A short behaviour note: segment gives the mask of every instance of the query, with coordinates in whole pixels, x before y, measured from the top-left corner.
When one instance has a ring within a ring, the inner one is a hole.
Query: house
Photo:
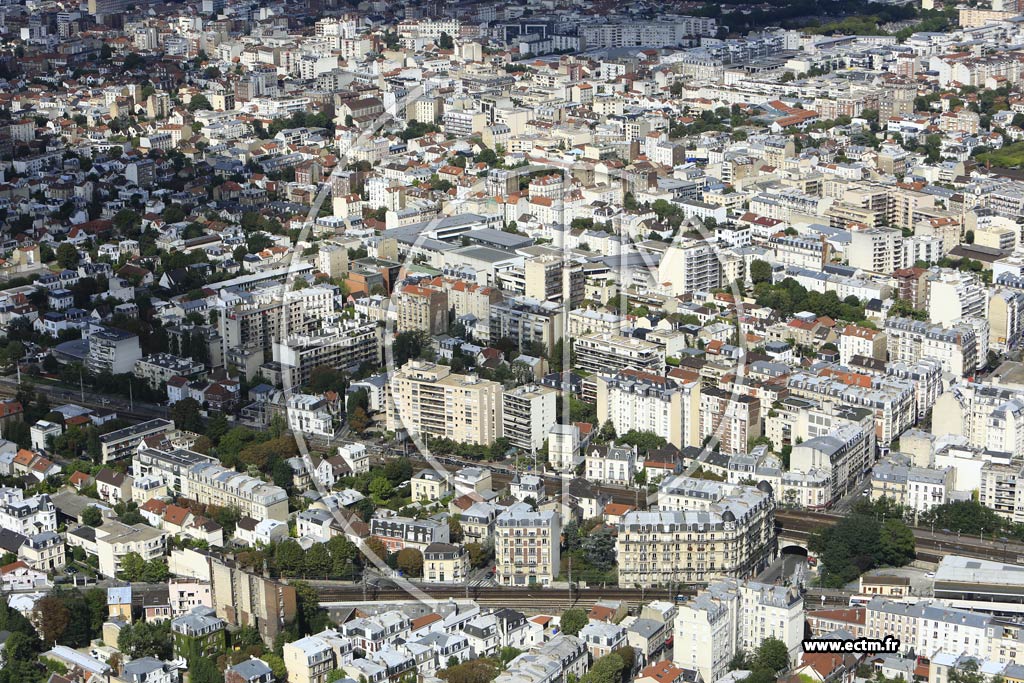
[[[107,468],[103,468],[96,474],[96,481],[97,493],[100,499],[111,505],[131,500],[132,479],[130,475]]]
[[[20,560],[0,567],[0,591],[7,592],[33,590],[48,590],[52,585],[46,573],[32,567]]]

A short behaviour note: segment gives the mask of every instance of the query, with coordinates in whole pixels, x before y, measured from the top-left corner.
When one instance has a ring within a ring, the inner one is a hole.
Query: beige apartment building
[[[558,512],[552,510],[534,511],[528,504],[516,503],[496,519],[494,532],[495,544],[496,582],[504,586],[549,585],[557,578],[560,571],[560,540],[561,526]]]
[[[392,301],[396,316],[395,332],[418,330],[433,335],[445,333],[448,327],[448,296],[445,291],[414,285],[406,285],[394,294]]]
[[[460,584],[465,582],[469,574],[470,565],[467,551],[462,546],[445,543],[432,543],[423,550],[424,567],[423,572],[423,578],[426,583]]]
[[[716,387],[704,388],[700,396],[700,436],[702,440],[710,436],[719,439],[722,453],[747,453],[749,440],[761,436],[761,424],[760,401],[753,396],[739,395]]]
[[[446,366],[420,361],[411,361],[394,374],[391,384],[392,400],[387,404],[386,426],[391,432],[404,428],[414,435],[427,438],[448,438],[458,442],[487,446],[503,435],[502,410],[502,388],[499,383],[480,379],[477,375],[456,375]]]

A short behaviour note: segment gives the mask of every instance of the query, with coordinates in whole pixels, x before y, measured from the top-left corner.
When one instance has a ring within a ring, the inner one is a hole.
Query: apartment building
[[[794,445],[790,458],[790,470],[808,473],[817,470],[828,472],[830,485],[830,501],[836,501],[856,488],[874,461],[875,445],[874,423],[865,419],[859,422],[848,422],[829,432]]]
[[[579,337],[573,340],[573,348],[576,355],[576,367],[594,374],[607,374],[629,369],[648,372],[656,375],[664,373],[665,361],[665,349],[660,345],[637,338],[605,333],[596,333]]]
[[[707,387],[700,394],[699,421],[699,434],[701,439],[714,438],[720,443],[722,453],[738,453],[747,451],[749,441],[762,435],[760,401],[753,396],[741,395],[715,387]]]
[[[108,373],[118,375],[132,372],[137,361],[142,358],[142,353],[138,335],[119,329],[101,326],[92,329],[87,335],[88,343],[88,350],[85,360],[85,365],[93,374]]]
[[[1024,292],[1018,290],[1003,289],[992,292],[988,302],[988,318],[990,326],[989,347],[995,350],[1004,351],[1015,350],[1020,347],[1024,338]]]
[[[330,409],[327,400],[321,396],[306,394],[290,394],[287,399],[287,409],[286,413],[290,430],[295,433],[332,439],[335,434],[335,418]]]
[[[559,255],[545,254],[524,260],[525,296],[535,300],[567,304],[574,308],[584,300],[585,284],[584,271],[580,264],[571,262]]]
[[[432,519],[417,519],[393,515],[385,515],[379,513],[370,519],[370,534],[381,541],[390,552],[397,552],[406,548],[412,548],[422,551],[428,546],[435,543],[449,543],[449,529],[447,525]]]
[[[678,510],[630,511],[622,516],[616,541],[619,586],[669,586],[682,583],[701,583],[723,577],[749,577],[762,570],[775,556],[773,504],[763,506],[758,510],[744,510],[740,517],[729,507],[706,510]]]
[[[549,432],[556,423],[556,410],[557,392],[549,387],[537,385],[524,385],[505,391],[502,395],[502,419],[503,435],[512,446],[528,452],[536,451],[542,448]]]
[[[57,528],[57,511],[48,494],[42,494],[26,498],[22,490],[9,487],[0,487],[0,528],[29,537],[46,532],[54,532]]]
[[[588,481],[623,486],[632,486],[634,482],[634,477],[638,470],[638,457],[635,447],[625,446],[615,446],[593,445],[584,450],[585,472],[585,477]]]
[[[145,381],[152,389],[158,389],[170,379],[177,376],[184,377],[190,380],[197,380],[204,379],[206,375],[205,365],[188,358],[184,358],[167,353],[158,353],[147,356],[136,361],[133,371],[134,376]]]
[[[108,463],[126,457],[131,457],[144,439],[153,436],[171,433],[174,429],[174,422],[160,418],[135,424],[125,428],[104,434],[99,437],[103,463]]]
[[[930,358],[940,362],[944,371],[960,376],[971,375],[983,360],[980,356],[977,335],[974,328],[970,325],[959,322],[953,327],[945,327],[905,318],[889,317],[885,323],[889,361],[901,361],[914,363],[923,358]]]
[[[610,421],[619,435],[634,430],[654,433],[678,448],[700,445],[700,407],[701,385],[698,381],[680,385],[663,376],[635,370],[623,370],[612,376],[602,375],[596,376],[597,425]]]
[[[902,231],[878,227],[871,228],[851,231],[851,240],[847,253],[847,259],[850,266],[859,269],[877,273],[889,274],[905,265],[902,261],[904,251],[902,246],[903,240]]]
[[[548,354],[553,353],[555,346],[563,336],[564,313],[563,306],[555,302],[525,297],[518,297],[495,303],[490,306],[489,332],[491,341],[506,338],[512,341],[518,349],[528,354],[532,345],[539,345]]]
[[[424,568],[423,573],[423,580],[428,583],[451,584],[463,584],[468,580],[470,568],[468,552],[462,546],[445,543],[432,543],[423,549]]]
[[[658,281],[665,293],[674,296],[702,291],[709,291],[720,286],[722,282],[722,268],[717,246],[701,240],[692,240],[668,247],[658,266]]]
[[[979,502],[1009,521],[1024,520],[1024,468],[1018,463],[999,463],[990,461],[982,464],[980,474],[980,485],[978,491],[978,498]]]
[[[943,425],[943,430],[951,434],[965,437],[970,445],[978,449],[989,449],[996,452],[1006,452],[1018,457],[1024,456],[1024,435],[1020,417],[1020,399],[1017,392],[1011,389],[969,382],[961,382],[953,385],[936,400],[933,412],[933,423]]]
[[[881,597],[874,597],[865,607],[865,637],[879,639],[890,636],[899,640],[903,651],[913,650],[918,656],[931,658],[939,651],[963,653],[975,657],[987,656],[989,642],[988,630],[994,617],[990,615],[946,607],[939,601],[922,599],[914,603],[891,601]]]
[[[424,438],[447,438],[460,442],[487,446],[503,434],[502,411],[502,386],[495,382],[481,379],[474,375],[460,375],[452,373],[449,367],[420,361],[410,361],[393,375],[391,383],[392,399],[387,406],[386,426],[391,431],[405,428],[412,435]]]
[[[421,331],[431,335],[443,334],[447,331],[449,323],[449,311],[448,296],[445,290],[409,284],[404,284],[397,288],[392,297],[392,307],[395,312],[395,332]]]
[[[884,497],[889,499],[912,510],[917,514],[922,514],[951,500],[951,494],[954,489],[956,471],[953,467],[935,468],[922,468],[896,462],[883,461],[875,464],[872,469],[871,480],[871,500],[876,501]]]
[[[887,338],[885,332],[850,324],[845,327],[839,338],[840,364],[848,365],[853,357],[857,356],[882,361],[886,361],[887,347]]]
[[[379,365],[383,358],[383,328],[377,322],[353,319],[338,321],[341,323],[313,333],[291,335],[287,339],[274,343],[272,352],[273,360],[281,364],[282,381],[286,386],[297,387],[307,384],[316,368],[329,367],[352,373],[356,372],[363,364]]]
[[[561,524],[559,514],[554,510],[535,511],[526,503],[515,503],[496,518],[494,532],[495,554],[495,581],[504,586],[550,585],[560,574],[560,544]]]
[[[238,509],[242,514],[258,521],[269,519],[284,521],[288,520],[288,493],[282,488],[251,476],[228,469],[214,462],[204,462],[190,467],[182,479],[182,495],[203,504]]]
[[[352,640],[334,630],[326,630],[317,634],[304,637],[283,645],[282,655],[288,674],[288,680],[292,683],[327,683],[329,675],[352,657],[353,647]]]
[[[775,638],[785,643],[792,663],[799,655],[804,635],[804,601],[799,589],[750,581],[727,579],[710,584],[693,598],[677,606],[673,660],[678,666],[699,672],[703,680],[716,680],[726,673],[729,661],[737,652],[754,652],[767,638]]]
[[[942,269],[934,269],[925,277],[926,291],[926,307],[930,323],[948,328],[954,327],[958,320],[969,317],[986,318],[988,297],[987,288],[979,276],[971,272]]]
[[[254,291],[221,290],[219,302],[218,328],[225,365],[244,374],[250,381],[257,373],[261,365],[272,357],[273,344],[292,335],[310,334],[318,330],[334,308],[334,289],[321,286],[308,287],[297,291],[285,291],[281,284]]]
[[[100,573],[111,578],[116,577],[121,570],[121,564],[125,556],[130,553],[136,553],[145,561],[161,558],[165,555],[167,533],[144,524],[128,525],[108,519],[102,526],[96,528],[96,546]]]
[[[215,609],[207,606],[197,606],[188,613],[172,619],[170,624],[174,655],[188,660],[199,657],[216,657],[224,653],[227,647],[226,622],[215,615]]]
[[[870,386],[863,386],[866,382],[859,380],[857,384],[851,384],[823,375],[814,375],[804,372],[794,372],[789,377],[787,385],[792,398],[809,399],[822,405],[827,411],[848,407],[867,409],[874,418],[877,444],[887,445],[916,422],[916,389],[910,381],[895,377],[870,377]],[[774,431],[770,437],[774,440],[778,432]],[[770,414],[766,420],[770,423],[773,418]]]

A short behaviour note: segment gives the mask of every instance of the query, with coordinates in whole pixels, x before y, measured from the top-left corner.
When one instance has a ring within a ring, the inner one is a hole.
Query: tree
[[[461,543],[464,537],[464,531],[458,518],[451,516],[448,518],[449,534],[449,538],[452,543]]]
[[[585,554],[587,562],[592,566],[605,571],[614,567],[616,563],[615,542],[615,534],[610,528],[602,528],[591,533],[582,540],[581,546]]]
[[[442,31],[438,39],[437,44],[440,49],[445,50],[450,50],[454,49],[454,41],[452,37],[447,33]]]
[[[770,637],[762,641],[755,654],[753,660],[753,667],[755,670],[762,669],[777,673],[783,671],[789,667],[789,658],[788,649],[785,643],[779,639],[774,637]]]
[[[571,608],[564,611],[561,617],[561,633],[568,635],[577,635],[581,629],[589,623],[589,619],[586,613],[581,609],[575,608]]]
[[[478,658],[455,665],[438,672],[438,677],[450,683],[490,683],[496,678],[500,671],[499,664],[496,660],[488,658]]]
[[[315,543],[306,552],[304,557],[305,571],[307,575],[326,578],[331,570],[332,562],[331,553],[324,543]]]
[[[470,564],[473,568],[478,569],[485,567],[490,562],[491,556],[491,551],[485,546],[479,543],[474,542],[465,544],[465,548],[469,556]]]
[[[320,595],[312,586],[302,581],[292,583],[296,593],[297,613],[297,624],[300,634],[304,636],[313,633],[317,633],[327,628],[330,622],[327,612],[320,605]]]
[[[770,283],[772,279],[772,270],[770,264],[763,260],[759,259],[755,259],[751,262],[750,269],[750,273],[751,281],[755,284],[765,282]]]
[[[404,548],[398,552],[397,561],[397,565],[404,575],[413,578],[418,578],[423,576],[423,555],[418,549],[412,548]]]
[[[200,110],[212,110],[212,106],[206,95],[198,94],[192,96],[187,106],[187,107],[190,112],[194,112]]]
[[[899,519],[888,519],[883,523],[880,533],[879,539],[878,560],[880,564],[892,566],[903,566],[910,563],[915,558],[915,539],[912,530]]]
[[[149,656],[167,660],[171,658],[172,640],[170,636],[170,619],[160,622],[139,622],[127,625],[122,628],[118,636],[117,647],[129,660]]]
[[[348,414],[348,423],[350,428],[355,432],[360,434],[366,430],[370,423],[370,419],[365,409],[361,406],[357,406],[354,411]]]
[[[364,546],[371,560],[375,558],[381,561],[385,561],[389,554],[388,550],[382,541],[374,536],[365,541]]]
[[[59,596],[49,595],[37,601],[32,611],[32,621],[38,630],[43,641],[47,644],[57,643],[61,639],[70,620],[70,613],[65,603]]]
[[[580,683],[620,683],[625,664],[621,656],[614,651],[597,659],[589,671],[581,677]]]
[[[146,568],[146,561],[137,552],[129,552],[121,560],[121,574],[126,580],[136,582],[141,581]]]
[[[200,406],[199,402],[192,398],[186,398],[178,401],[173,404],[170,409],[170,417],[178,428],[188,431],[199,432],[203,432],[203,425],[200,413]]]
[[[87,506],[82,513],[82,523],[91,527],[98,527],[102,525],[103,521],[101,510],[96,506]]]
[[[78,265],[80,257],[77,248],[69,242],[62,242],[58,247],[56,251],[56,258],[59,265],[65,269],[75,269]]]
[[[206,657],[194,657],[188,663],[190,683],[216,683],[220,680],[223,680],[223,676],[213,661]]]
[[[298,542],[292,539],[287,539],[276,545],[274,559],[275,564],[280,572],[290,574],[297,574],[304,568],[304,560],[303,556],[304,552]]]
[[[283,682],[287,680],[288,673],[286,665],[281,657],[273,653],[266,653],[260,656],[262,660],[269,666],[274,676],[278,682]]]

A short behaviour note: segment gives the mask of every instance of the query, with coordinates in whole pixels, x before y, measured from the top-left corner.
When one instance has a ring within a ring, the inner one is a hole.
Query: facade
[[[423,548],[423,558],[424,562],[423,579],[428,583],[451,584],[463,584],[468,580],[470,568],[468,553],[463,547],[446,543],[432,543]]]
[[[502,395],[502,421],[503,435],[513,447],[529,452],[541,449],[550,430],[556,423],[556,391],[548,387],[536,385],[525,385],[506,391]]]
[[[460,375],[452,373],[448,367],[417,361],[411,361],[394,374],[391,385],[392,400],[387,407],[387,428],[393,432],[404,427],[410,434],[423,438],[447,438],[458,442],[482,445],[488,445],[503,434],[502,409],[502,388],[498,383],[481,379],[474,375]]]
[[[663,373],[665,365],[665,352],[663,346],[636,338],[603,333],[580,336],[573,341],[573,348],[576,355],[576,367],[591,373],[613,373],[623,370],[634,370],[656,374]]]
[[[761,436],[761,418],[760,401],[755,397],[737,394],[711,386],[701,391],[699,414],[701,439],[715,438],[720,443],[722,451],[726,453],[747,452],[749,441]]]
[[[548,585],[555,581],[560,571],[561,519],[556,511],[534,512],[528,504],[518,503],[511,506],[496,519],[494,531],[495,547],[495,580],[501,585],[509,586]]]
[[[699,445],[701,438],[699,434],[700,421],[699,416],[701,385],[697,382],[678,385],[659,375],[633,370],[624,370],[613,376],[597,376],[595,380],[597,388],[597,423],[602,425],[609,420],[614,426],[617,434],[625,434],[630,431],[652,432],[678,448]]]
[[[107,373],[116,375],[130,373],[134,370],[136,362],[143,358],[138,336],[126,331],[108,327],[101,327],[91,331],[88,336],[88,351],[85,361],[86,367],[95,374]]]
[[[738,651],[754,652],[766,638],[775,638],[786,644],[792,663],[800,653],[804,632],[804,602],[799,590],[779,586],[728,579],[710,584],[695,597],[679,605],[675,623],[674,661],[678,666],[699,672],[704,680],[716,680],[724,675],[730,660]]]
[[[423,551],[427,546],[437,543],[449,543],[449,530],[447,525],[431,519],[421,520],[398,516],[384,516],[376,515],[370,521],[370,535],[382,541],[389,551],[397,552],[405,548],[413,548]]]

